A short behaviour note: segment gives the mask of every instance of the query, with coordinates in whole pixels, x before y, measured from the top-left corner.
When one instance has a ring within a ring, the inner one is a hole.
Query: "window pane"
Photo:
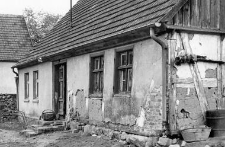
[[[94,74],[94,92],[99,92],[99,80],[100,76],[99,78],[100,74],[99,72],[95,73]]]
[[[94,58],[94,68],[95,70],[100,68],[100,58]]]
[[[133,52],[131,50],[128,54],[128,64],[131,65],[133,64]]]
[[[128,81],[127,79],[128,83],[127,81],[127,87],[128,91],[131,91],[132,83],[132,69],[128,69]]]
[[[120,85],[119,83],[120,88],[119,88],[121,92],[125,92],[126,90],[126,84],[127,86],[126,81],[127,83],[126,78],[126,69],[118,71],[121,73],[119,73],[120,77]]]
[[[59,70],[59,78],[63,78],[63,67],[60,67]]]
[[[27,76],[27,81],[29,81],[29,74],[27,72],[26,76],[27,74],[26,78]]]
[[[62,98],[63,96],[63,82],[61,81],[58,83],[60,84],[59,97]]]
[[[121,53],[120,56],[121,61],[120,62],[120,66],[128,65],[127,64],[127,52],[123,52],[125,53]]]
[[[102,55],[101,60],[100,70],[101,69],[105,68],[104,67],[104,57]]]
[[[29,98],[29,83],[27,83],[27,98]]]
[[[34,71],[33,74],[33,97],[34,99],[38,97],[38,71]]]
[[[24,84],[25,92],[25,98],[28,98],[29,96],[29,73],[25,73],[24,77],[25,85]]]
[[[103,72],[100,72],[100,83],[99,81],[100,87],[99,85],[100,89],[100,92],[103,92]]]
[[[36,92],[36,97],[38,97],[39,85],[38,81],[37,83]]]

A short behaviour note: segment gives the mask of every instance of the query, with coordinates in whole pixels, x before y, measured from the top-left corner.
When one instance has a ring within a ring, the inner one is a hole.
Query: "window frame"
[[[38,99],[39,95],[39,74],[38,70],[34,71],[33,72],[33,99]]]
[[[29,90],[29,71],[28,73],[24,73],[24,97],[25,99],[29,99],[29,93],[30,95]]]
[[[130,96],[132,88],[133,78],[133,49],[126,49],[128,50],[124,50],[118,51],[116,52],[115,61],[115,69],[114,86],[114,96],[121,95]],[[123,86],[121,79],[122,79],[121,73],[125,73],[125,81],[123,80],[126,86],[125,87],[121,87],[121,85]],[[123,57],[125,54],[125,62],[123,65]],[[131,70],[131,76],[132,77],[128,76],[128,72],[129,74]],[[132,58],[129,56],[132,55]],[[131,86],[128,86],[129,85]]]
[[[90,73],[89,96],[95,98],[103,98],[104,81],[104,54],[97,54],[99,55],[91,56],[90,61]],[[99,87],[99,89],[95,90],[95,88],[96,86]],[[95,80],[98,79],[97,81],[97,85],[96,85],[95,84]],[[97,76],[96,78],[94,77]]]

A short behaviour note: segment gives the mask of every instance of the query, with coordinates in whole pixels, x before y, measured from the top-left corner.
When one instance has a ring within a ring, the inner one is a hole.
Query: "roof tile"
[[[31,47],[31,43],[25,21],[23,17],[24,16],[16,15],[0,14],[0,61],[17,61],[21,58],[25,56],[24,55],[28,53],[32,46]]]
[[[66,51],[71,49],[75,49],[84,45],[90,43],[111,37],[134,30],[140,28],[144,27],[149,26],[154,23],[160,21],[173,7],[177,2],[177,0],[81,0],[72,8],[73,16],[72,29],[70,23],[70,13],[68,12],[58,23],[51,31],[31,52],[28,58],[25,58],[19,61],[18,65],[22,65],[27,63],[33,60],[37,60],[37,57],[41,57],[53,55],[57,53]]]

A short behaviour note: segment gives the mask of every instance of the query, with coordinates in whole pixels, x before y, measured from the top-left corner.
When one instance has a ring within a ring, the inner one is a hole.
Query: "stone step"
[[[40,123],[37,124],[39,125],[33,125],[28,129],[21,131],[20,134],[25,136],[28,137],[32,137],[40,134],[52,132],[59,131],[63,131],[65,129],[65,125],[64,121],[57,121],[51,122],[43,121]]]
[[[42,126],[55,125],[65,125],[65,121],[59,120],[54,121],[50,121],[38,120],[38,125]]]
[[[37,133],[33,130],[29,129],[25,130],[23,130],[19,133],[22,135],[29,138],[32,137],[36,136],[39,134]]]
[[[39,134],[52,132],[59,131],[63,131],[64,129],[64,125],[60,125],[56,126],[39,126],[34,128],[34,131]]]
[[[44,126],[48,126],[49,125],[54,124],[54,121],[50,121],[38,120],[38,125]]]

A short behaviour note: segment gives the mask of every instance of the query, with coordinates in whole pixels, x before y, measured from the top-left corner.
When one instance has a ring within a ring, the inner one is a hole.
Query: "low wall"
[[[17,105],[16,94],[0,94],[0,119],[1,123],[3,121],[14,119],[18,116],[16,114],[15,116],[15,112],[17,109]]]

